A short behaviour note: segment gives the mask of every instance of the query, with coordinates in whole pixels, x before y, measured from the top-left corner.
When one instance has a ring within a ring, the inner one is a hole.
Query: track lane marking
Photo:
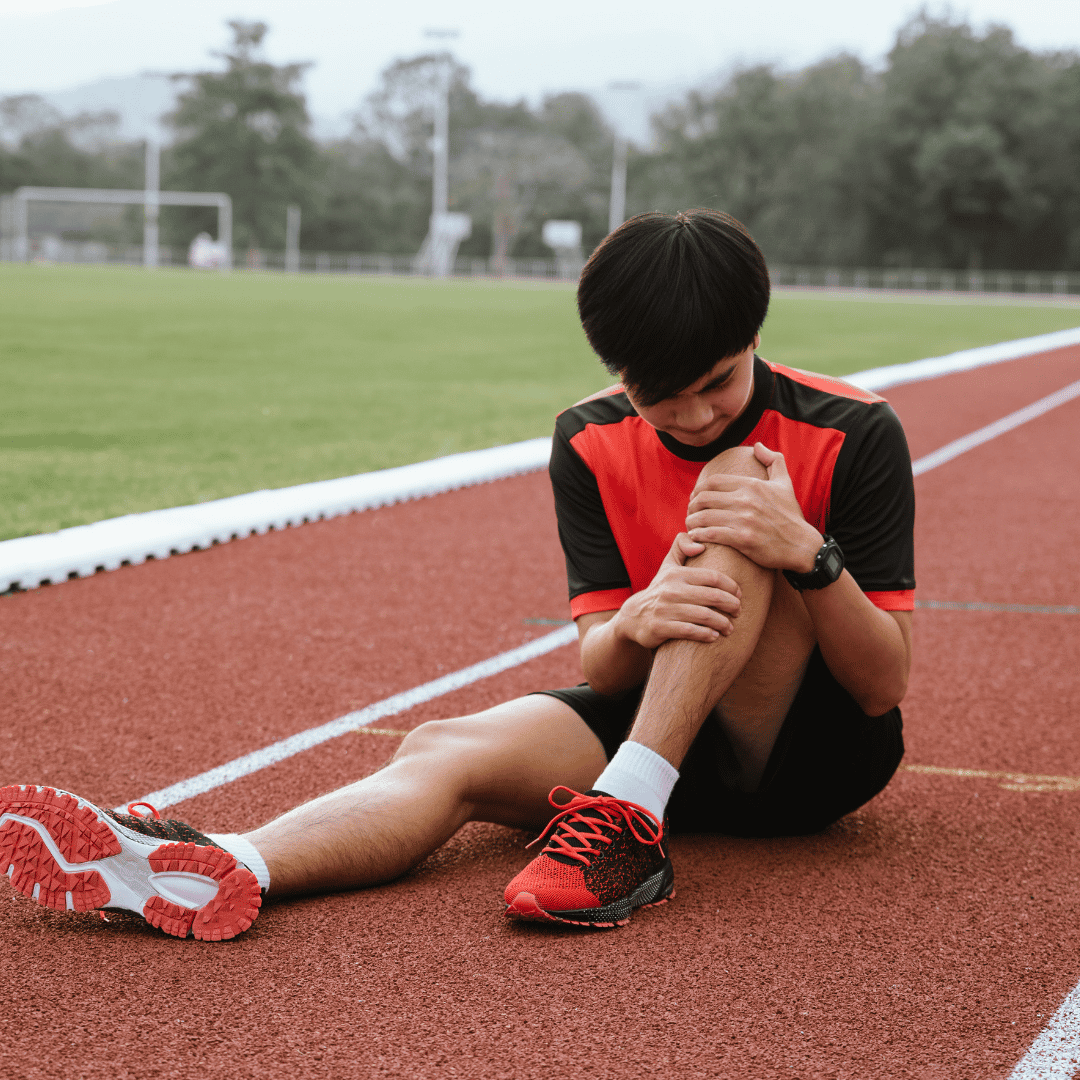
[[[968,451],[1024,424],[1080,396],[1080,379],[1063,388],[974,432],[953,441],[913,463],[912,470],[916,477],[953,459]]]
[[[1080,1070],[1080,983],[1069,994],[1048,1022],[1010,1075],[1009,1080],[1072,1080]]]
[[[1056,605],[978,602],[968,602],[925,600],[916,599],[915,604],[916,609],[951,611],[981,611],[1033,614],[1080,615],[1080,606],[1072,605]]]
[[[484,678],[509,669],[577,640],[576,626],[567,625],[528,644],[378,702],[311,729],[304,731],[197,775],[141,797],[138,801],[146,801],[161,809],[217,788],[339,736],[401,712]],[[913,463],[913,474],[917,476],[951,460],[965,452],[1023,424],[1080,395],[1080,385],[1078,381],[968,435],[954,441]],[[127,803],[113,809],[124,813]]]
[[[995,771],[916,764],[901,764],[898,770],[921,774],[945,776],[966,779],[994,779],[1002,781],[999,786],[1005,790],[1035,793],[1080,791],[1080,777],[1034,775],[1007,771]]]
[[[184,781],[144,796],[140,799],[163,808],[221,786],[343,734],[402,711],[571,643],[577,638],[576,627],[565,626],[522,647],[379,702],[308,731],[293,736]],[[1071,1080],[1080,1062],[1080,983],[1071,992],[1015,1068],[1009,1080]],[[913,462],[913,476],[923,474],[1080,396],[1080,380]],[[976,770],[955,770],[951,775],[972,775]],[[938,771],[936,767],[927,766],[922,769]]]
[[[385,717],[399,714],[415,706],[524,663],[577,640],[577,627],[567,625],[526,644],[375,703],[319,726],[291,736],[217,767],[149,794],[136,801],[145,801],[161,809],[209,791],[272,765],[329,740],[355,731]],[[127,812],[125,804],[113,809],[121,813]]]

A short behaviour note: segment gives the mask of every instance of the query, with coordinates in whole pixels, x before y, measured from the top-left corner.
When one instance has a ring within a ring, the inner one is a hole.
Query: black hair
[[[750,348],[767,314],[771,283],[762,253],[744,226],[728,214],[708,209],[695,209],[675,214],[646,213],[631,218],[601,241],[583,269],[577,293],[579,315],[588,341],[609,371],[620,377],[643,405],[654,405],[693,384],[722,360]]]

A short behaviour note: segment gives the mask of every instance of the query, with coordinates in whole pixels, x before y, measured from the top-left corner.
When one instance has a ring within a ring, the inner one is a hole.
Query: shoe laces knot
[[[637,804],[605,795],[584,795],[560,785],[549,794],[549,803],[559,811],[529,847],[550,836],[550,842],[542,849],[542,853],[553,853],[569,857],[590,866],[589,855],[599,854],[602,849],[592,845],[600,843],[609,845],[626,827],[638,841],[647,845],[659,844],[663,833],[663,825],[649,811]],[[562,792],[569,794],[572,799],[567,803],[556,802],[555,795]]]

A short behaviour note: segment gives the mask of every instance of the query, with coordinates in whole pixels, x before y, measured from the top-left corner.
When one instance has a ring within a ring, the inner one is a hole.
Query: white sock
[[[658,821],[662,821],[668,799],[679,773],[667,760],[642,744],[629,741],[623,743],[592,787],[616,798],[636,803],[653,813]]]
[[[250,870],[255,875],[261,889],[265,891],[269,888],[270,880],[268,869],[264,860],[253,844],[245,837],[239,834],[209,834],[205,834],[218,845],[232,854]]]

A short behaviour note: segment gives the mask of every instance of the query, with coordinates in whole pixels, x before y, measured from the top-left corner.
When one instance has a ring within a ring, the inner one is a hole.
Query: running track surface
[[[473,824],[407,879],[383,888],[267,906],[250,932],[226,945],[176,941],[131,918],[48,912],[0,885],[0,1075],[13,1078],[258,1077],[830,1077],[1006,1078],[1080,976],[1080,864],[1077,857],[1077,793],[1009,790],[994,779],[902,771],[879,798],[817,837],[761,841],[690,835],[673,839],[678,899],[613,932],[572,933],[503,921],[500,892],[527,859],[524,833]],[[533,474],[0,599],[0,781],[59,784],[109,807],[538,637],[552,628],[526,620],[566,618],[564,576],[545,475]],[[915,613],[915,667],[904,709],[908,764],[1080,777],[1080,616],[924,609]],[[918,478],[917,596],[942,601],[1075,605],[1080,597],[1080,399]],[[890,391],[917,458],[1080,378],[1080,350],[1072,349]],[[400,737],[356,732],[170,809],[202,829],[242,830],[383,764]],[[402,731],[430,718],[471,712],[524,692],[580,678],[572,646],[382,722]]]

